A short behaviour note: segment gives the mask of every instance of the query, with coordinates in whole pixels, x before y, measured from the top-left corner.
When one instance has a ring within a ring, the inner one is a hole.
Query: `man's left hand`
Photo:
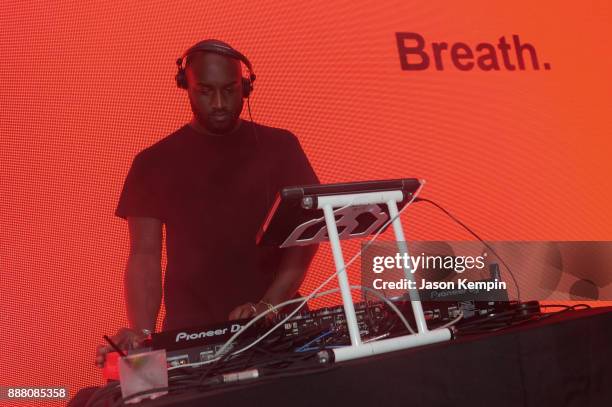
[[[229,320],[233,320],[249,318],[256,316],[258,312],[257,307],[252,302],[248,302],[237,307],[232,311],[230,313],[228,317]]]
[[[264,304],[260,303],[256,304],[249,302],[246,303],[241,305],[237,307],[229,314],[228,319],[231,320],[250,318],[254,317],[265,311],[267,309]]]

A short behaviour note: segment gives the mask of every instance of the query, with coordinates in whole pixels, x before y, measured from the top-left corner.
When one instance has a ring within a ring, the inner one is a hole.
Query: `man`
[[[190,122],[136,156],[126,179],[116,212],[117,216],[127,219],[130,237],[130,251],[125,274],[126,305],[130,328],[122,328],[112,339],[125,349],[137,346],[154,329],[162,299],[162,276],[161,269],[162,225],[166,226],[167,267],[164,284],[166,312],[163,329],[168,330],[254,316],[277,304],[295,296],[317,247],[299,247],[284,249],[256,246],[255,236],[278,191],[284,186],[320,183],[296,138],[291,132],[242,120],[240,115],[254,77],[249,61],[223,41],[207,40],[197,44],[187,52],[184,70],[180,59],[177,85],[186,88],[193,114]],[[102,365],[109,347],[99,346],[96,363]],[[249,67],[250,79],[242,78],[241,60]]]

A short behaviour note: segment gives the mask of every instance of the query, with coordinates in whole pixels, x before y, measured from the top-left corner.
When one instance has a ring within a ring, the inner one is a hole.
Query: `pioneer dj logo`
[[[228,333],[234,333],[238,331],[243,327],[239,324],[232,324],[229,328],[217,329],[210,330],[198,332],[181,332],[177,334],[175,341],[177,343],[181,341],[188,341],[202,339],[210,337],[222,336]]]
[[[505,70],[509,71],[526,70],[531,66],[531,70],[540,70],[540,62],[535,47],[531,44],[522,42],[518,35],[513,35],[511,41],[502,36],[496,44],[485,42],[481,42],[473,46],[463,42],[432,42],[428,44],[423,36],[417,33],[409,32],[396,32],[396,38],[397,46],[402,70],[411,71],[419,71],[426,70],[433,65],[435,69],[440,71],[452,66],[461,71],[468,71],[476,69],[484,71],[494,71]],[[547,61],[542,64],[544,70],[550,70],[551,66]]]

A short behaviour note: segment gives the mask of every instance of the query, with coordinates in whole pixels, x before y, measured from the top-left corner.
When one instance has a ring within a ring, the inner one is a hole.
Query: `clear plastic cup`
[[[150,393],[145,394],[131,398],[124,402],[129,403],[136,403],[148,398],[154,399],[163,395],[167,394],[168,380],[166,353],[165,349],[129,355],[119,359],[119,372],[122,395],[124,399],[134,394],[145,391],[150,391]]]

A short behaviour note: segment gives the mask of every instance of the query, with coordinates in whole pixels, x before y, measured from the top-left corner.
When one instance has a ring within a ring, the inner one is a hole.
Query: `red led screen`
[[[423,195],[444,205],[487,240],[612,240],[611,121],[610,103],[612,63],[610,5],[604,0],[583,2],[399,1],[380,2],[360,1],[251,1],[163,2],[29,2],[3,1],[0,6],[1,54],[0,81],[1,165],[0,174],[1,242],[0,385],[67,385],[73,393],[82,386],[102,383],[101,373],[94,365],[94,349],[104,335],[126,324],[122,277],[128,250],[127,222],[113,216],[126,173],[135,154],[183,125],[191,115],[186,93],[174,86],[175,60],[187,47],[204,38],[217,38],[228,42],[248,56],[258,76],[251,103],[254,120],[296,133],[322,182],[411,177],[426,179]],[[404,228],[409,239],[462,240],[471,237],[432,206],[416,205],[404,213]],[[334,269],[328,246],[322,246],[301,289],[307,294]],[[346,257],[356,252],[357,242],[346,245]],[[358,265],[348,273],[354,282],[359,281]],[[337,297],[314,305],[339,301]]]

